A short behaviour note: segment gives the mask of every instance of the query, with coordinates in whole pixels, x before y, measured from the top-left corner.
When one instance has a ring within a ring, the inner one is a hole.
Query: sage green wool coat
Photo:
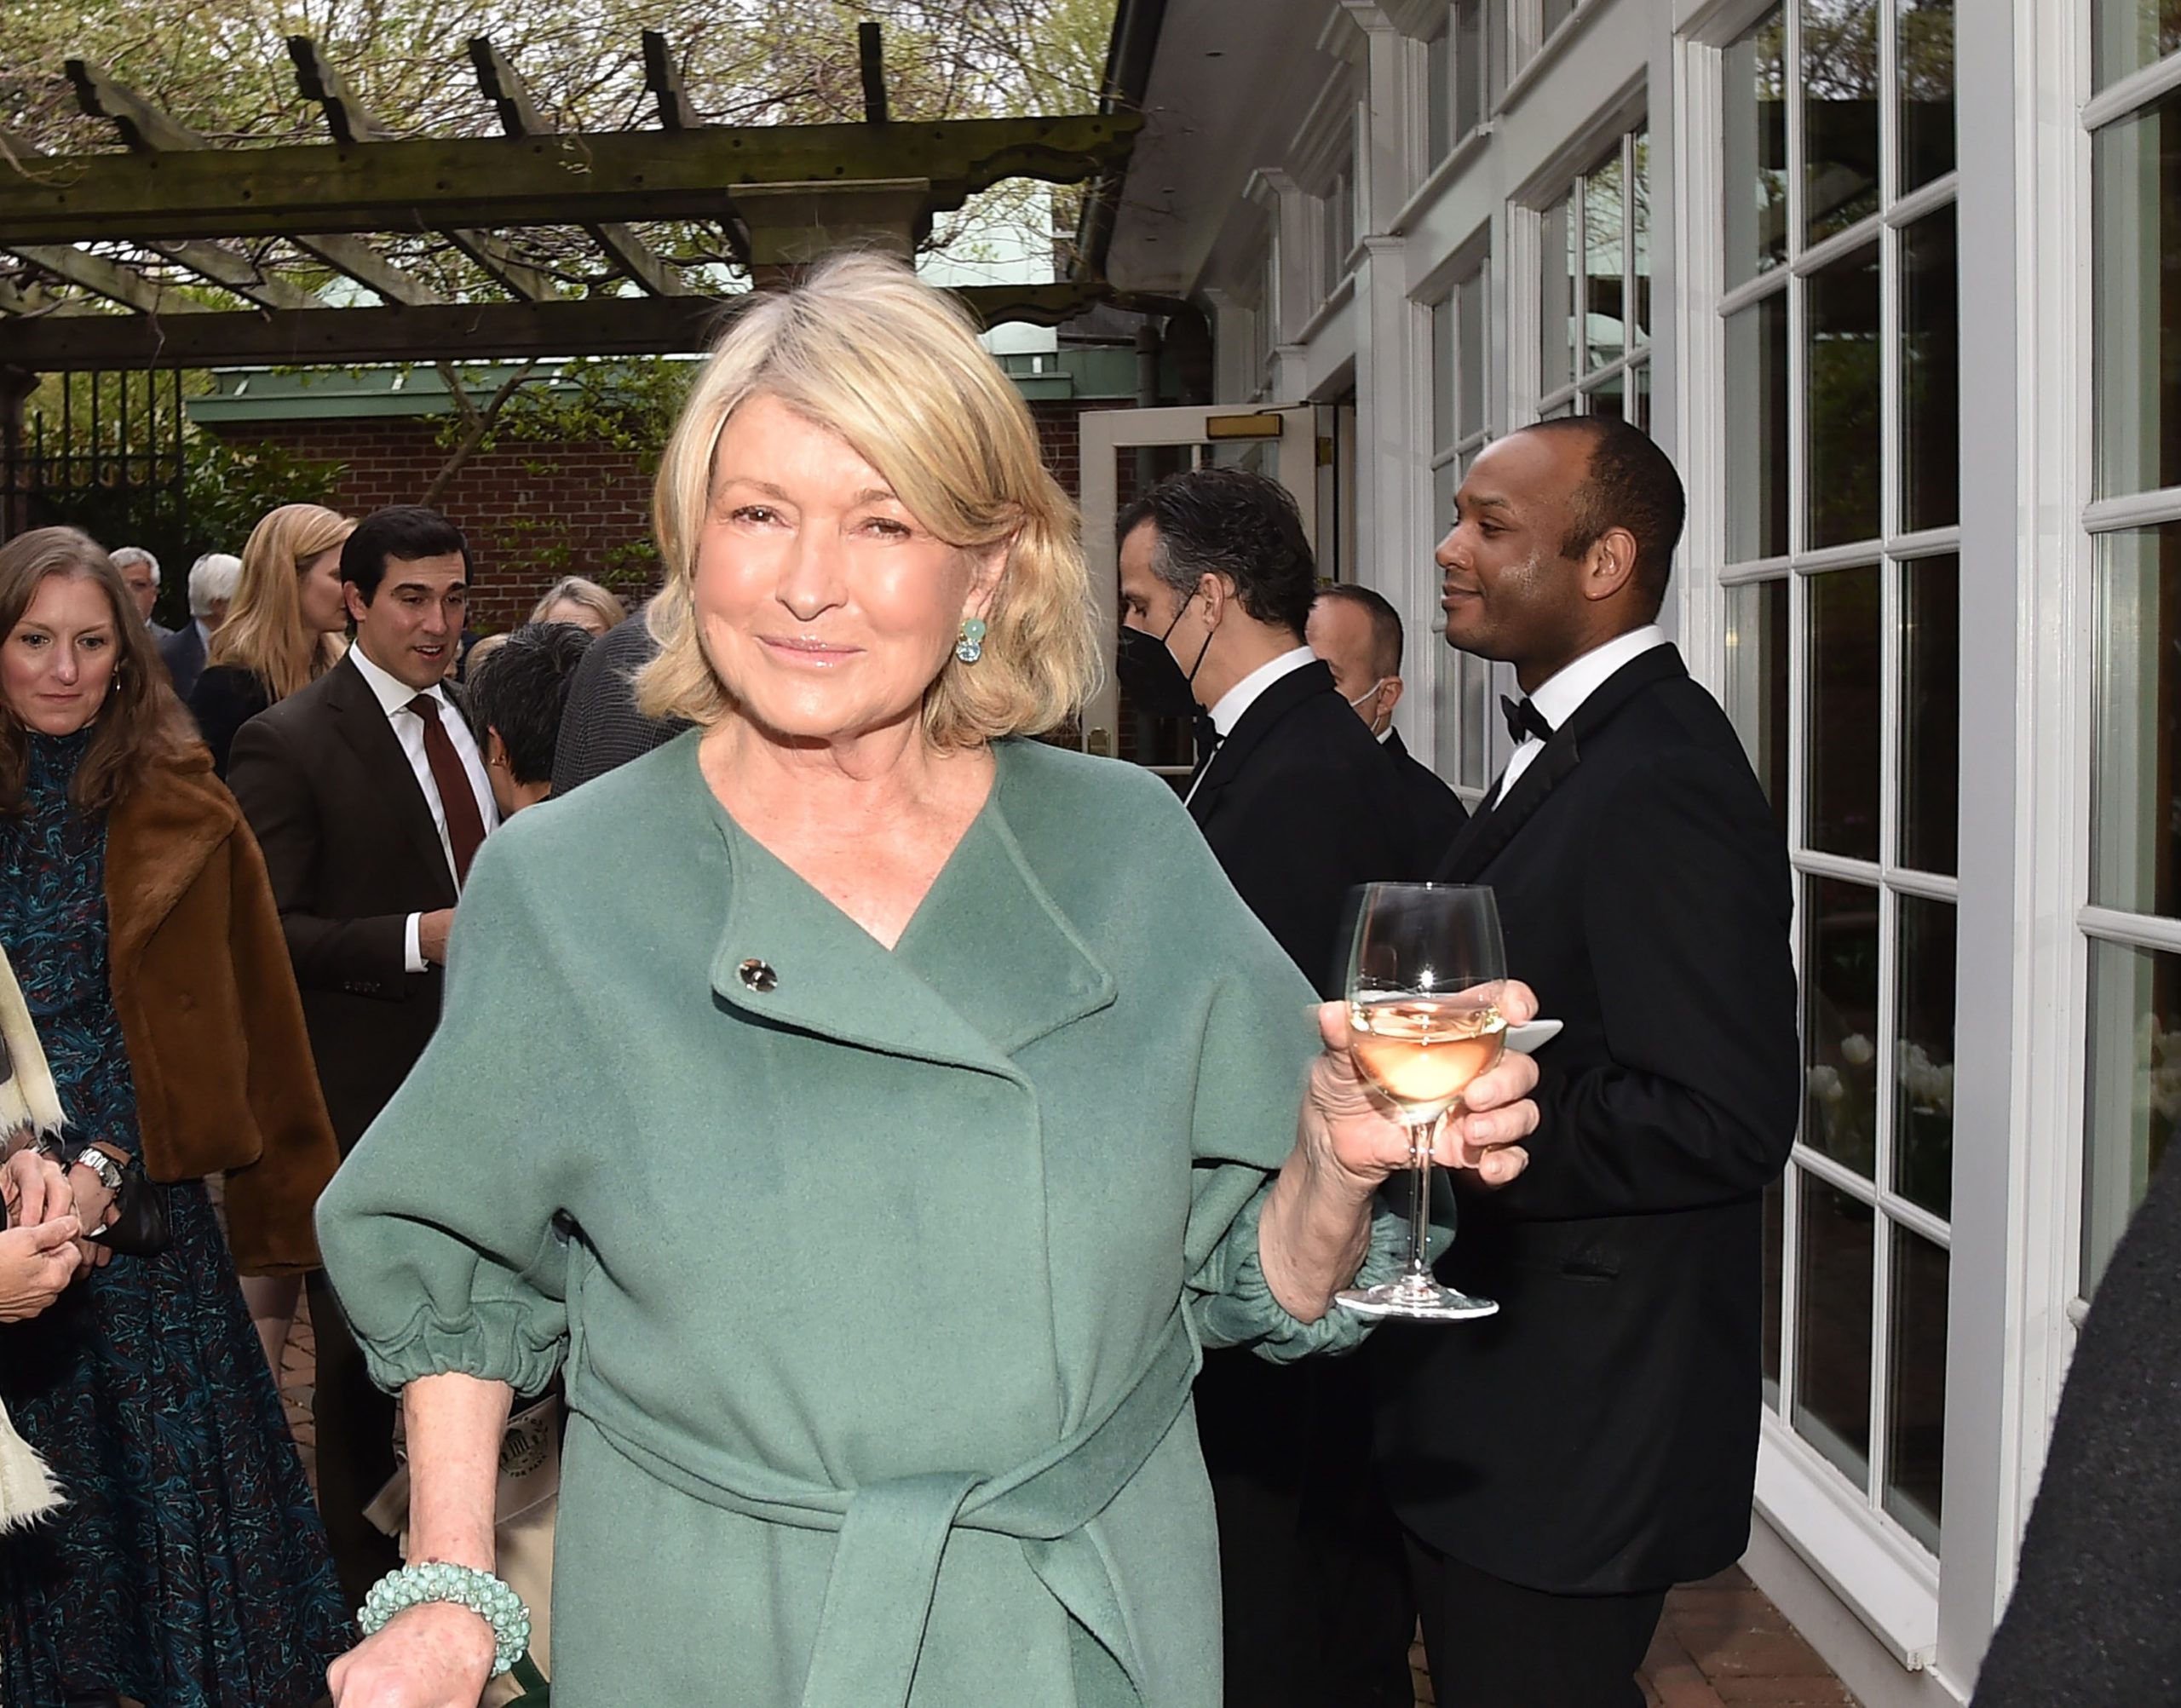
[[[1269,1177],[1288,1153],[1315,1035],[1309,985],[1235,896],[1168,788],[1148,773],[1021,741],[999,744],[993,793],[890,952],[740,831],[703,783],[693,733],[494,834],[459,906],[442,1024],[415,1072],[342,1168],[318,1212],[327,1270],[383,1385],[454,1370],[536,1391],[562,1370],[569,1403],[553,1612],[555,1708],[1215,1708],[1221,1696],[1213,1512],[1187,1397],[1198,1343],[1252,1343],[1275,1360],[1344,1344],[1360,1331],[1341,1314],[1304,1326],[1272,1299],[1258,1267],[1255,1227]],[[1392,1268],[1383,1227],[1367,1268]]]

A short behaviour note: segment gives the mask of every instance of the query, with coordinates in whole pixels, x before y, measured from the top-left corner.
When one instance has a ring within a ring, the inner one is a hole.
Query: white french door
[[[1146,719],[1125,707],[1114,667],[1119,627],[1118,544],[1114,526],[1119,507],[1169,474],[1211,466],[1242,466],[1280,481],[1297,500],[1305,531],[1328,561],[1319,532],[1320,440],[1317,407],[1208,405],[1084,411],[1079,417],[1083,540],[1105,667],[1100,688],[1083,712],[1080,740],[1085,751],[1127,758],[1165,774],[1186,774],[1190,768],[1187,727],[1178,720]]]

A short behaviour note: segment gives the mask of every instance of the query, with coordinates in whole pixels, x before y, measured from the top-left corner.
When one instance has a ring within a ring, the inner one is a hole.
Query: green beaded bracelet
[[[444,1561],[428,1561],[406,1566],[385,1575],[371,1588],[356,1619],[365,1637],[373,1636],[401,1612],[424,1603],[442,1602],[462,1606],[479,1614],[491,1625],[495,1640],[495,1659],[491,1677],[508,1673],[529,1648],[531,1616],[519,1596],[503,1579],[486,1572]]]

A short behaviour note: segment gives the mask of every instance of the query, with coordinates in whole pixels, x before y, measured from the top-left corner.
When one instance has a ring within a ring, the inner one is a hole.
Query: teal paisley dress
[[[69,1504],[41,1526],[0,1536],[0,1708],[50,1708],[106,1690],[164,1708],[304,1708],[324,1694],[324,1668],[354,1639],[312,1497],[203,1182],[163,1185],[176,1238],[153,1258],[114,1257],[36,1320],[0,1326],[0,1392],[20,1432],[43,1453],[67,1493]],[[23,986],[71,1123],[68,1137],[138,1147],[135,1090],[108,981],[104,817],[74,812],[66,791],[89,734],[33,737],[25,812],[0,819],[0,940]]]

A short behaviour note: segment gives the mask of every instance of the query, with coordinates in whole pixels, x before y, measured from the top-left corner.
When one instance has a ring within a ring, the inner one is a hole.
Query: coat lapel
[[[731,869],[728,916],[711,970],[713,990],[728,1005],[764,1024],[787,1026],[874,1050],[976,1068],[1021,1081],[1011,1055],[1033,1040],[1112,1004],[1117,981],[1061,911],[1031,867],[1004,809],[1009,756],[1002,746],[991,798],[969,828],[894,950],[889,951],[716,808]],[[754,961],[770,971],[772,987],[760,990],[743,972]]]
[[[374,779],[378,797],[424,867],[440,877],[446,906],[456,902],[453,877],[432,814],[403,749],[374,693],[351,661],[345,656],[329,676],[324,700],[340,738]]]
[[[1219,793],[1240,773],[1252,752],[1290,710],[1315,694],[1333,690],[1333,680],[1328,666],[1314,660],[1275,680],[1250,704],[1230,733],[1220,743],[1189,801],[1189,809],[1200,825],[1206,822]]]
[[[1655,647],[1629,662],[1597,688],[1556,733],[1501,800],[1470,818],[1453,843],[1435,877],[1438,882],[1464,883],[1477,877],[1580,765],[1581,741],[1605,724],[1632,696],[1653,683],[1687,675],[1677,649],[1668,644]]]

